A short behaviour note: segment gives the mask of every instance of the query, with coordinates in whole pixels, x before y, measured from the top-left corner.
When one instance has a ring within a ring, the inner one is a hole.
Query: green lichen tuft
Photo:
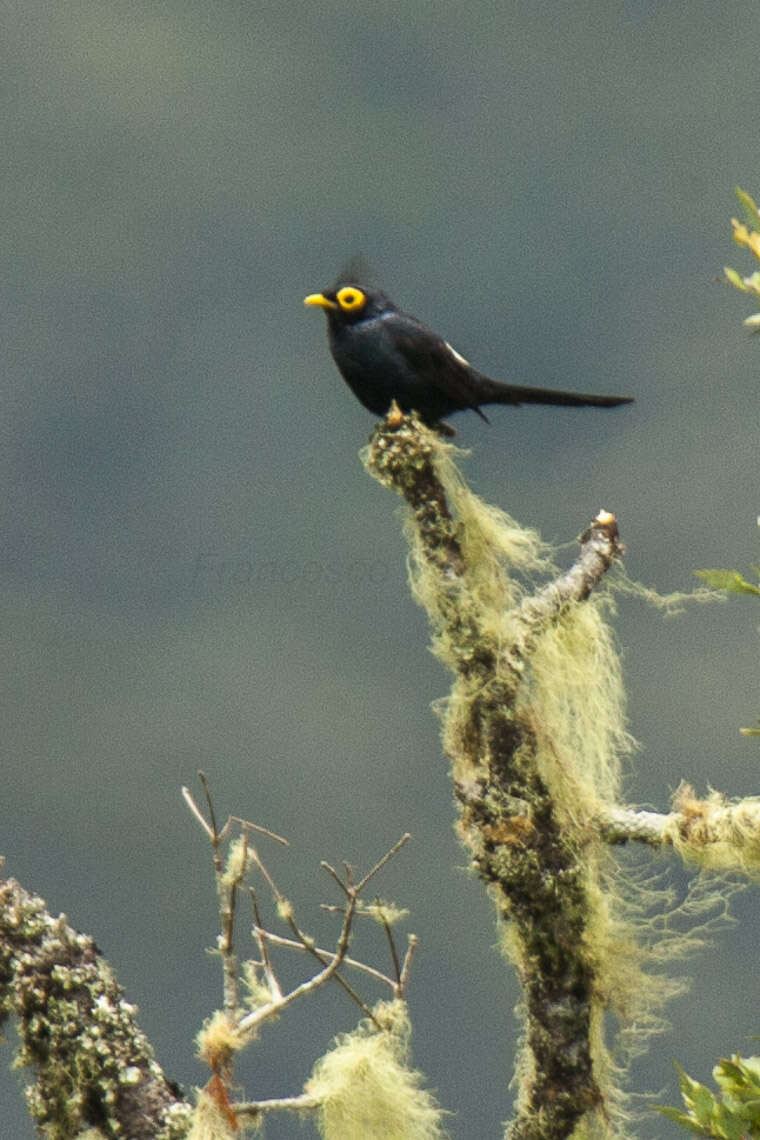
[[[422,1075],[409,1067],[409,1048],[410,1026],[405,1002],[380,1002],[372,1012],[383,1027],[380,1031],[373,1022],[363,1021],[355,1031],[338,1037],[333,1048],[318,1061],[304,1091],[319,1100],[318,1124],[323,1140],[430,1140],[442,1140],[446,1135],[442,1127],[443,1113],[430,1092],[421,1087]]]

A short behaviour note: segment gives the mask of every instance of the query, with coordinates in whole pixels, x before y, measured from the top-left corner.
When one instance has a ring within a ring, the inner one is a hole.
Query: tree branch
[[[99,1129],[101,1134],[127,1136],[132,1140],[177,1140],[185,1135],[192,1109],[174,1084],[166,1079],[135,1019],[136,1008],[125,1000],[122,990],[92,939],[69,926],[64,916],[51,917],[42,900],[26,892],[15,880],[0,882],[0,1015],[16,1014],[21,1042],[20,1061],[36,1070],[36,1081],[26,1088],[28,1107],[39,1128],[55,1125],[57,1135],[75,1136],[88,1128]]]
[[[456,730],[445,735],[456,775],[455,789],[461,808],[459,832],[481,877],[496,890],[500,913],[511,921],[516,949],[514,955],[524,994],[528,1059],[518,1098],[517,1113],[507,1132],[511,1140],[564,1140],[587,1112],[603,1103],[594,1070],[590,1040],[594,964],[586,950],[587,925],[591,911],[586,863],[580,855],[578,836],[566,827],[538,763],[536,725],[524,691],[526,668],[544,631],[559,622],[568,609],[584,601],[622,551],[614,517],[602,512],[581,536],[581,554],[571,569],[523,601],[510,614],[506,644],[502,615],[488,612],[477,578],[478,569],[467,557],[468,528],[453,514],[439,468],[444,459],[441,442],[412,415],[379,424],[365,456],[370,473],[403,497],[410,509],[413,541],[427,580],[417,597],[427,609],[443,656],[459,677],[454,700],[460,703]]]
[[[305,1094],[293,1097],[277,1098],[260,1101],[236,1102],[233,1106],[235,1113],[238,1117],[251,1117],[251,1123],[257,1123],[259,1118],[265,1114],[289,1111],[301,1114],[307,1111],[315,1111],[320,1108],[322,1101],[318,1098]]]
[[[611,844],[622,844],[630,841],[643,843],[651,846],[672,847],[687,861],[706,867],[756,874],[760,868],[760,798],[750,797],[732,801],[713,790],[707,797],[699,799],[688,784],[682,784],[673,797],[673,811],[663,814],[612,805],[600,805],[596,813],[596,822],[603,840]]]

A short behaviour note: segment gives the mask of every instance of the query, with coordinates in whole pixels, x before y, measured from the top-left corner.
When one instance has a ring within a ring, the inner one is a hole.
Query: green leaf
[[[693,1117],[676,1108],[667,1106],[653,1106],[657,1112],[666,1117],[675,1121],[689,1131],[697,1135],[702,1136],[710,1137],[714,1134],[703,1128],[695,1121]]]
[[[699,1089],[703,1087],[700,1083],[689,1076],[676,1060],[674,1064],[678,1074],[680,1087],[683,1097],[691,1102]]]
[[[746,1074],[743,1068],[736,1060],[723,1058],[713,1067],[713,1077],[723,1090],[741,1088],[746,1085]]]
[[[740,1115],[736,1115],[723,1110],[720,1114],[719,1134],[726,1138],[724,1140],[744,1140],[747,1135],[747,1121]]]
[[[749,582],[737,571],[720,569],[694,571],[695,575],[703,579],[714,589],[722,589],[739,594],[750,594],[760,596],[760,588]]]
[[[710,1125],[719,1112],[720,1106],[719,1102],[713,1093],[704,1086],[700,1085],[698,1090],[694,1096],[694,1104],[693,1111],[698,1122],[706,1127]]]
[[[744,292],[749,291],[743,280],[742,276],[737,271],[730,267],[724,267],[724,273],[728,282],[738,289]]]
[[[741,1110],[743,1118],[752,1124],[755,1129],[760,1123],[760,1097],[751,1099],[743,1100]]]
[[[750,195],[737,186],[735,192],[744,213],[745,220],[751,228],[755,228],[760,218],[756,204]]]
[[[747,1076],[747,1080],[754,1082],[756,1086],[760,1089],[760,1057],[754,1056],[744,1057],[737,1059]]]

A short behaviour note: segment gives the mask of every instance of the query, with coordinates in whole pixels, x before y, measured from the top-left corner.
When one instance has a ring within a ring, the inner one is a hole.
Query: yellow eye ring
[[[340,289],[336,295],[337,300],[343,310],[348,312],[355,311],[362,308],[366,302],[366,295],[359,289],[352,286],[347,286]]]

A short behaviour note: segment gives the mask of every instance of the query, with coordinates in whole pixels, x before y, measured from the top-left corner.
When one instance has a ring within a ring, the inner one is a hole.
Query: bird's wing
[[[474,370],[467,360],[450,345],[425,325],[404,314],[402,321],[397,318],[403,314],[397,314],[393,330],[393,345],[418,378],[441,390],[463,407],[477,409],[478,397],[473,380]]]

